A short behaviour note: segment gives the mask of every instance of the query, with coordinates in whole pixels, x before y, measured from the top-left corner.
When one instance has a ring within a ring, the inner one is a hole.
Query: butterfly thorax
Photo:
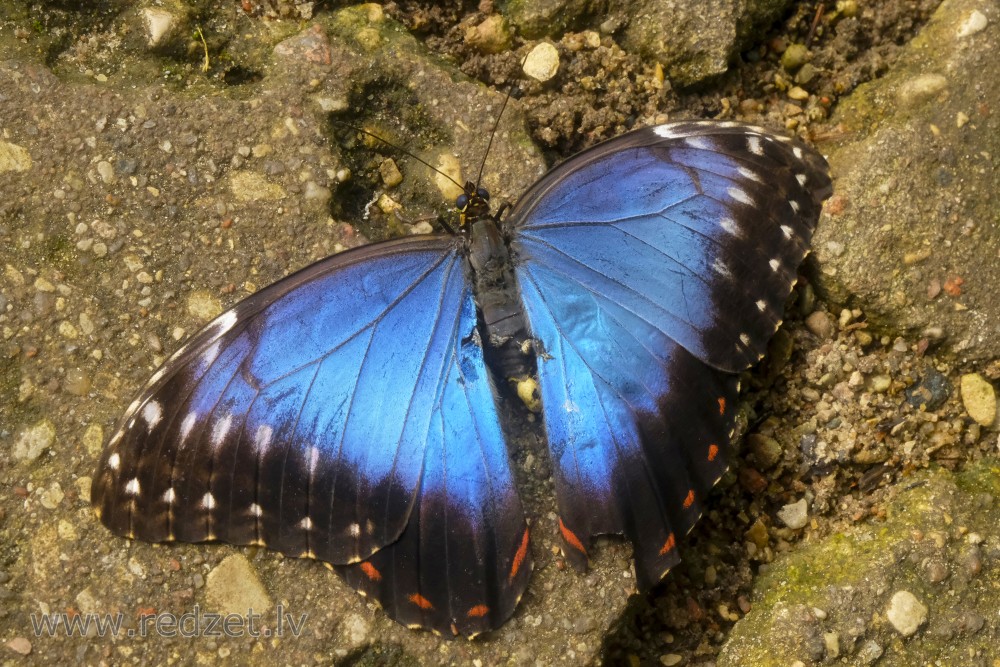
[[[490,357],[497,371],[507,380],[534,376],[534,362],[529,343],[530,337],[513,272],[507,243],[494,218],[487,215],[466,220],[469,248],[468,258],[474,273],[474,286],[476,301],[480,311],[487,346],[491,351]]]

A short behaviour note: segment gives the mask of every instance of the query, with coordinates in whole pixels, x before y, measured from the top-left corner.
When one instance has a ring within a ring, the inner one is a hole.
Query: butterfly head
[[[490,194],[485,188],[477,186],[470,181],[465,184],[463,193],[456,198],[456,207],[461,216],[461,224],[464,228],[466,223],[476,219],[488,216],[490,213]]]

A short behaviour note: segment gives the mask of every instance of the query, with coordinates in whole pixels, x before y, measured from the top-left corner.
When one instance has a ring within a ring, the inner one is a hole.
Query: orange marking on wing
[[[668,537],[664,544],[661,548],[659,555],[664,555],[674,549],[676,545],[675,535],[671,532]]]
[[[429,610],[434,608],[431,602],[421,595],[417,593],[413,593],[408,598],[409,600],[420,608],[425,610]]]
[[[684,500],[683,505],[685,509],[689,509],[694,503],[696,498],[695,493],[692,488],[688,493]]]
[[[578,550],[586,556],[587,552],[582,543],[576,535],[570,529],[566,527],[561,518],[560,517],[559,524],[560,532],[567,543],[574,548]]]
[[[719,410],[719,414],[722,415],[724,414],[726,406],[726,400],[724,397],[720,397],[716,400],[718,400]]]
[[[719,452],[719,447],[715,444],[710,444],[708,450],[708,461],[712,462],[715,460]]]
[[[467,612],[467,616],[475,618],[480,618],[486,615],[489,611],[489,606],[481,604],[473,607]]]
[[[380,572],[375,566],[368,562],[362,562],[360,566],[362,571],[370,580],[375,581],[380,581],[382,577]]]
[[[527,557],[529,544],[529,532],[527,528],[524,532],[521,543],[515,555],[514,560],[509,575],[509,581],[512,582],[516,576]]]

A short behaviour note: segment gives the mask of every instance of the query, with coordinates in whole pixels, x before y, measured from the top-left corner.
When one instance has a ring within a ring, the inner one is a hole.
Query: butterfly
[[[392,618],[407,626],[468,638],[499,627],[512,615],[528,584],[533,565],[530,533],[517,488],[499,407],[501,388],[515,382],[529,401],[537,391],[553,472],[563,553],[572,564],[585,568],[594,535],[621,534],[632,544],[639,587],[648,589],[679,561],[677,542],[698,521],[706,495],[725,470],[740,373],[760,359],[780,320],[831,183],[823,157],[796,140],[737,122],[689,121],[639,129],[584,150],[542,176],[503,217],[490,214],[489,193],[470,183],[458,200],[460,230],[379,242],[333,255],[260,290],[211,322],[164,363],[133,401],[98,461],[91,498],[101,521],[116,534],[143,540],[251,544],[331,563],[352,587],[377,601]]]

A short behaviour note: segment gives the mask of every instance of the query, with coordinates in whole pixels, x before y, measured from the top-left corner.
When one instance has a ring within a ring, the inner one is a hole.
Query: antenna
[[[475,185],[476,190],[478,191],[485,165],[487,159],[496,133],[501,119],[508,102],[511,98],[516,87],[512,84],[507,93],[500,109],[497,115],[492,129],[490,134],[489,141],[482,159],[480,168],[476,178]]]

